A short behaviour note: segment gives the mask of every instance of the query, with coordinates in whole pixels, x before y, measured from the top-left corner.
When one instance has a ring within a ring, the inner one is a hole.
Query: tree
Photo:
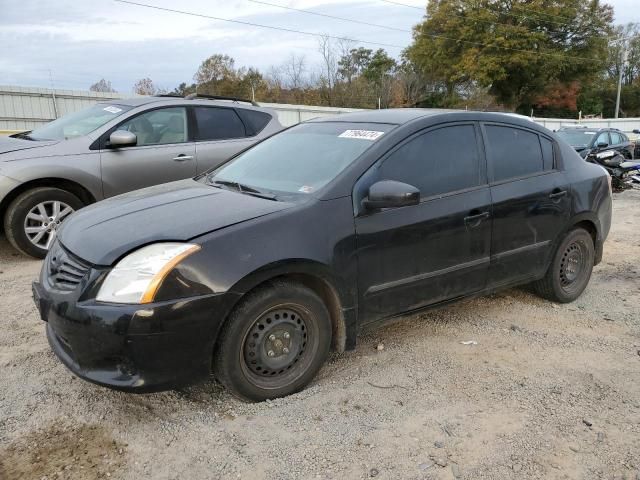
[[[346,80],[348,83],[352,83],[353,79],[358,76],[361,75],[365,67],[370,63],[373,52],[372,50],[361,47],[352,49],[347,53],[342,55],[338,63],[339,68],[338,72],[342,78]]]
[[[620,25],[615,27],[614,34],[617,38],[609,44],[607,67],[607,76],[613,81],[617,83],[621,68],[623,76],[623,85],[632,85],[636,79],[640,76],[640,23],[630,23],[624,26]],[[625,48],[627,51],[627,63],[623,65],[623,55]]]
[[[223,80],[235,77],[235,60],[231,57],[225,54],[216,54],[212,55],[202,62],[194,76],[194,81],[199,85],[214,82],[219,82]]]
[[[374,88],[381,107],[388,108],[390,104],[392,87],[394,79],[394,75],[397,65],[396,61],[388,55],[384,49],[378,49],[370,58],[370,60],[362,70],[362,75]]]
[[[187,95],[195,93],[197,88],[196,84],[187,85],[187,82],[183,82],[179,84],[179,86],[174,88],[174,89],[171,93],[175,95],[182,96],[187,96]]]
[[[154,83],[150,78],[147,77],[137,80],[133,87],[133,93],[140,95],[156,95],[164,92],[164,90],[157,87]]]
[[[103,77],[102,79],[95,83],[90,86],[89,90],[95,92],[112,93],[116,93],[116,91],[112,86],[111,82],[106,80]]]
[[[569,82],[591,78],[596,75],[606,56],[607,37],[611,30],[613,12],[611,7],[596,0],[557,0],[553,2],[546,0],[440,0],[428,2],[425,20],[414,28],[413,42],[404,54],[425,74],[434,75],[446,86],[447,95],[454,96],[459,85],[471,82],[487,89],[500,102],[512,107],[529,103],[544,91],[547,85],[555,81]]]

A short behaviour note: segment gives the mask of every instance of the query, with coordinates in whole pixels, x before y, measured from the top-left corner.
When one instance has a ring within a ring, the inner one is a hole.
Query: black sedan
[[[237,396],[254,401],[292,394],[307,385],[322,366],[330,350],[354,349],[360,328],[421,309],[530,282],[541,296],[556,302],[571,302],[583,292],[601,255],[611,222],[611,192],[608,174],[600,167],[584,162],[571,147],[548,130],[529,121],[499,114],[405,109],[355,113],[300,124],[259,143],[214,170],[193,179],[153,187],[109,199],[76,212],[64,224],[43,265],[41,276],[32,288],[53,350],[64,364],[81,378],[109,387],[138,392],[163,390],[209,376],[210,371]]]
[[[582,126],[575,126],[573,127],[563,127],[558,130],[557,135],[562,139],[574,147],[581,157],[586,159],[589,155],[604,151],[613,150],[617,151],[626,159],[631,160],[636,157],[634,153],[635,146],[626,134],[615,128],[590,128]]]

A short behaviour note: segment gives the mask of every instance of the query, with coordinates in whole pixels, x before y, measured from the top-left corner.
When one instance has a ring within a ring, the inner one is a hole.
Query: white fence
[[[78,110],[103,100],[118,99],[126,98],[132,96],[115,93],[102,93],[86,91],[6,86],[0,86],[0,132],[18,131],[29,130],[61,116]],[[333,115],[355,111],[360,109],[282,104],[260,103],[260,105],[273,109],[277,114],[281,123],[286,126],[292,125],[316,117]],[[538,123],[552,130],[556,130],[562,126],[575,125],[579,124],[595,128],[610,127],[617,128],[629,134],[635,129],[640,129],[640,118],[608,119],[592,119],[580,121],[576,119],[532,118]]]
[[[570,119],[540,118],[533,117],[533,120],[551,130],[556,130],[562,126],[580,125],[592,128],[616,128],[624,132],[633,136],[632,132],[636,129],[640,129],[640,118],[599,119],[582,119],[584,120]]]
[[[61,116],[81,109],[100,101],[127,98],[132,96],[115,93],[102,93],[86,91],[20,87],[10,86],[0,86],[0,132],[21,131],[30,130]],[[286,126],[292,125],[315,117],[333,115],[359,110],[357,109],[281,104],[261,103],[261,105],[275,110],[281,123]]]

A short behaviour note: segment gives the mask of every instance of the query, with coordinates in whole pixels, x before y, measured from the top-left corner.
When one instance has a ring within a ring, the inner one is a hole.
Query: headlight
[[[133,304],[142,304],[152,302],[163,280],[180,261],[199,250],[200,246],[192,244],[167,242],[148,245],[126,256],[110,271],[100,289],[96,298],[98,301]]]

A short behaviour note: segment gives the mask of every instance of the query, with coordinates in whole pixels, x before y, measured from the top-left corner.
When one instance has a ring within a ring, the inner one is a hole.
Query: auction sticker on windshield
[[[358,130],[347,130],[338,136],[341,138],[347,138],[362,139],[374,141],[385,133],[380,131]]]
[[[105,107],[103,110],[114,114],[118,113],[122,111],[122,109],[114,106],[107,106],[109,107]]]

